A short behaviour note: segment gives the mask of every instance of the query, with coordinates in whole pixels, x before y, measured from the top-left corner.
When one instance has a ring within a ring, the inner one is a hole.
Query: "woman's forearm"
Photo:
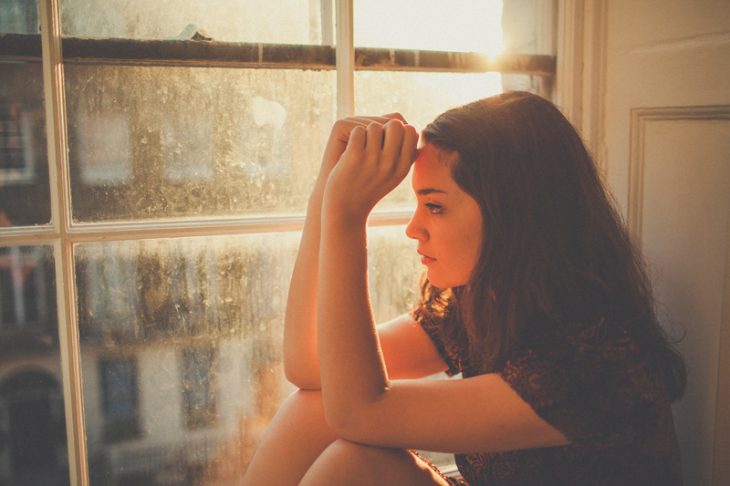
[[[384,124],[375,123],[353,128],[342,156],[328,179],[323,200],[319,265],[319,283],[317,313],[318,348],[323,401],[327,421],[340,433],[361,422],[362,413],[384,396],[388,386],[388,378],[371,310],[368,292],[366,230],[367,219],[374,206],[405,177],[416,155],[417,131],[399,120],[390,120]]]
[[[321,385],[317,344],[317,314],[318,268],[320,251],[321,217],[325,188],[335,167],[349,144],[350,136],[353,131],[394,121],[401,127],[403,122],[401,115],[394,114],[381,117],[354,117],[337,121],[333,126],[324,154],[319,176],[314,190],[310,198],[303,234],[290,285],[285,319],[284,342],[284,361],[287,378],[298,387],[308,389],[319,389]],[[413,130],[411,144],[414,150],[417,136]]]
[[[335,218],[325,216],[322,226],[320,256],[318,321],[319,357],[321,364],[321,382],[327,420],[336,428],[347,427],[348,422],[354,419],[359,408],[378,398],[386,389],[388,377],[385,369],[369,302],[367,277],[366,228],[365,222],[340,221]]]
[[[318,280],[318,263],[320,240],[321,214],[323,183],[318,182],[310,198],[302,236],[290,284],[285,315],[283,348],[285,372],[288,380],[298,387],[304,389],[320,389],[319,362],[317,354],[316,307]]]

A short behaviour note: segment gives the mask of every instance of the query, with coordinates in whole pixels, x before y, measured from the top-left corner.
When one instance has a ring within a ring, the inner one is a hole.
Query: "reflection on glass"
[[[331,10],[323,12],[320,0],[269,0],[265,2],[253,1],[208,0],[204,2],[192,1],[155,2],[151,4],[148,0],[61,0],[63,34],[68,36],[146,39],[189,39],[197,32],[216,41],[299,44],[320,44],[328,29],[332,29]]]
[[[54,270],[52,250],[48,247],[0,247],[0,444],[0,484],[69,484],[66,460],[66,438],[55,299]]]
[[[45,117],[43,101],[42,67],[40,62],[0,62],[0,226],[19,226],[45,224],[50,221],[50,201],[45,132]]]
[[[132,174],[130,132],[129,118],[123,113],[107,112],[105,113],[85,113],[79,116],[77,121],[78,145],[78,163],[80,167],[81,183],[90,186],[100,186],[118,184],[130,180]]]
[[[420,131],[438,115],[450,108],[501,92],[502,88],[500,73],[430,73],[357,71],[355,75],[355,89],[356,111],[360,114],[380,114],[398,112],[402,114],[406,120]],[[410,183],[410,176],[377,206],[377,210],[394,209],[412,209],[415,205],[415,200]]]
[[[234,484],[242,475],[265,427],[291,386],[284,380],[281,363],[281,337],[287,290],[300,235],[296,232],[237,236],[84,244],[75,247],[76,275],[89,461],[92,484]],[[369,265],[374,310],[379,320],[386,320],[414,306],[419,268],[414,242],[405,238],[403,226],[370,230]]]
[[[445,2],[441,0],[400,0],[396,2],[388,0],[359,0],[354,3],[354,40],[356,46],[445,51],[457,51],[476,52],[492,55],[498,54],[502,49],[502,0],[460,0],[456,2]]]
[[[25,34],[39,34],[39,23],[37,6],[37,2],[30,0],[2,0],[2,5],[0,8],[0,33]]]
[[[82,222],[198,216],[226,216],[257,213],[280,213],[303,212],[317,173],[323,148],[335,117],[334,72],[289,70],[239,70],[216,68],[193,68],[66,65],[66,73],[73,214],[75,220]]]

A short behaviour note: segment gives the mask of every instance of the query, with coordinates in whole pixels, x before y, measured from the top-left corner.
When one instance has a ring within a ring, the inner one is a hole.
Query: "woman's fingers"
[[[410,166],[410,163],[417,159],[418,151],[417,147],[418,143],[419,135],[414,126],[406,125],[404,128],[404,132],[403,141],[401,149],[401,160],[405,162]]]
[[[402,147],[405,128],[403,124],[400,120],[395,119],[386,123],[383,129],[384,135],[382,154],[383,161],[388,164],[396,165],[400,157]]]
[[[346,147],[345,152],[350,153],[357,153],[361,152],[365,149],[366,139],[366,128],[362,125],[356,125],[350,133],[348,142]]]
[[[384,126],[376,122],[372,122],[367,125],[366,134],[367,138],[366,145],[366,152],[369,160],[376,160],[379,158],[379,154],[382,149],[384,136]]]
[[[347,142],[351,131],[357,126],[361,126],[366,127],[372,123],[376,123],[383,126],[392,120],[398,120],[405,124],[405,121],[400,113],[392,113],[380,116],[357,116],[340,119],[335,124],[332,131],[335,139],[339,142],[343,144],[343,149]]]
[[[399,113],[397,112],[393,113],[386,114],[381,116],[384,118],[389,119],[395,119],[399,120],[405,124],[406,123],[407,123],[403,116]]]

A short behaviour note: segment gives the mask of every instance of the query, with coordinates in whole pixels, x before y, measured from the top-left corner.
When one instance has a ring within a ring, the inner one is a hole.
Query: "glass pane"
[[[502,0],[460,0],[456,2],[446,2],[442,0],[400,0],[396,2],[389,0],[355,0],[354,5],[354,41],[356,46],[445,51],[457,51],[478,52],[490,55],[495,55],[502,51]]]
[[[73,213],[75,221],[88,222],[94,221],[175,217],[222,216],[261,213],[287,213],[303,211],[319,167],[322,151],[335,116],[335,73],[331,71],[149,67],[66,65]]]
[[[76,247],[76,275],[90,472],[93,485],[140,484],[234,484],[241,477],[260,437],[282,398],[293,389],[284,379],[281,363],[281,337],[287,289],[300,234],[282,233],[239,236],[83,244]],[[404,227],[378,228],[371,231],[370,270],[374,307],[380,320],[408,310],[415,301],[419,268],[414,244],[404,236]]]
[[[504,44],[504,51],[508,53],[554,55],[556,51],[555,41],[556,37],[554,30],[556,24],[554,7],[556,3],[551,0],[510,0],[504,2],[501,25],[503,30]]]
[[[332,22],[331,6],[328,12],[323,13],[319,0],[283,0],[249,1],[213,0],[199,1],[170,1],[150,2],[146,0],[62,0],[62,28],[65,36],[148,39],[189,39],[197,32],[215,41],[299,44],[320,44],[324,38],[331,38]]]
[[[0,478],[3,484],[69,484],[66,458],[66,436],[56,308],[54,260],[51,247],[0,247],[0,436],[2,440],[0,448]]]
[[[37,34],[40,32],[39,27],[39,20],[36,0],[2,0],[2,6],[0,9],[0,33],[27,34]]]
[[[524,74],[502,74],[501,77],[504,91],[526,91],[543,96],[551,91],[550,85],[551,87],[552,80],[539,76]]]
[[[502,92],[501,75],[498,73],[424,73],[402,72],[359,71],[355,75],[355,89],[356,111],[360,114],[378,114],[400,112],[406,120],[420,131],[438,115],[448,109],[471,101]],[[377,206],[377,210],[396,209],[412,209],[415,205],[415,199],[410,184],[410,176]]]
[[[42,67],[40,62],[0,62],[0,226],[22,226],[50,223],[50,200],[45,128],[45,116],[43,98]]]

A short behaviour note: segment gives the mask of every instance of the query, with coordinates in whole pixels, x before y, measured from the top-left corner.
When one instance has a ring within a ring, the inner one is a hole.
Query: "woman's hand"
[[[393,113],[380,116],[360,116],[344,118],[336,121],[333,126],[326,146],[324,151],[319,178],[325,184],[330,173],[337,163],[345,150],[349,140],[350,135],[353,129],[358,126],[365,128],[371,123],[375,123],[384,124],[390,120],[399,120],[405,123],[405,121],[400,113]]]
[[[344,119],[341,134],[349,128],[349,136],[341,154],[331,170],[326,182],[324,212],[329,215],[364,221],[376,203],[391,191],[404,179],[417,155],[418,134],[413,126],[407,124],[400,118],[388,119],[384,122],[375,118]],[[332,146],[341,148],[343,137],[335,135],[334,130],[330,142],[335,138],[338,142]],[[333,147],[332,156],[336,152]]]

